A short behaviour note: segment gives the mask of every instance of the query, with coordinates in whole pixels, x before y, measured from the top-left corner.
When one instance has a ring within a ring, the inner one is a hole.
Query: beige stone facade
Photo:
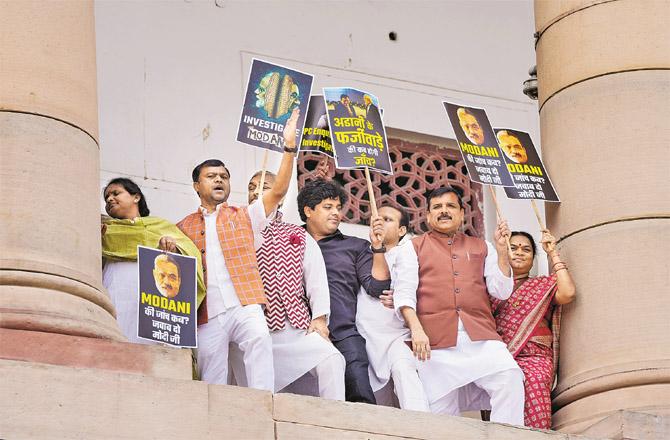
[[[0,71],[0,134],[2,153],[0,165],[0,250],[0,327],[123,340],[113,317],[113,307],[101,284],[98,195],[95,189],[99,178],[95,40],[92,2],[2,1],[0,19],[0,57],[2,64]]]
[[[559,377],[554,399],[554,428],[567,432],[580,432],[622,409],[665,415],[670,414],[670,345],[667,338],[670,328],[666,312],[670,305],[667,245],[670,241],[670,201],[666,179],[670,164],[670,125],[666,122],[670,107],[670,5],[664,1],[539,1],[535,3],[541,136],[545,161],[563,202],[546,210],[548,226],[561,241],[562,252],[578,287],[578,300],[564,308]]]
[[[38,439],[201,439],[307,440],[311,439],[368,440],[442,440],[446,438],[481,440],[548,440],[589,439],[560,433],[551,433],[463,418],[438,416],[364,404],[348,403],[287,394],[272,395],[268,392],[231,386],[211,385],[199,382],[86,369],[78,369],[0,360],[0,376],[14,379],[0,383],[0,394],[6,397],[0,403],[0,413],[3,417],[0,435],[7,440]]]

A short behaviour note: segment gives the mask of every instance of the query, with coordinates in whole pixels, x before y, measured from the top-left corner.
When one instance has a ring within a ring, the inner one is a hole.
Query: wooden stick
[[[365,170],[365,176],[366,178],[369,197],[371,212],[373,217],[378,217],[378,212],[377,207],[370,175],[369,169],[366,165]],[[370,223],[372,226],[372,221]],[[379,236],[376,237],[379,238]]]
[[[495,206],[498,219],[501,219],[502,217],[499,205],[497,201],[497,197],[494,190],[492,185],[489,185],[490,192]]]
[[[368,167],[365,167],[365,175],[367,182],[368,191],[371,211],[372,215],[376,217],[378,214],[375,197],[374,194],[373,190],[373,186],[371,180],[369,169]]]
[[[546,231],[546,226],[542,220],[539,210],[536,203],[534,199],[531,199],[531,204],[535,213],[537,220],[540,226],[542,231]]]
[[[490,190],[491,194],[496,210],[498,220],[499,220],[503,219],[496,195],[492,185],[488,185]],[[509,236],[505,236],[508,249],[508,251],[511,255],[511,249],[510,240]]]
[[[263,193],[266,174],[267,163],[269,150],[265,148],[262,164],[261,179],[260,177],[258,199],[262,200]]]

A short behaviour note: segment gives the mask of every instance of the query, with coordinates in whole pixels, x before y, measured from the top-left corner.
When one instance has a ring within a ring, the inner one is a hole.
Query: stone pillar
[[[670,242],[670,202],[667,179],[670,167],[670,7],[667,1],[604,0],[536,1],[537,59],[542,150],[550,173],[563,202],[546,208],[548,226],[560,240],[561,250],[578,287],[578,299],[564,308],[558,385],[554,397],[554,428],[567,432],[579,432],[621,409],[657,414],[670,413],[670,317],[668,246]]]
[[[101,270],[99,166],[94,9],[93,2],[88,0],[52,1],[0,1],[0,203],[0,328],[66,334],[124,341],[115,321],[113,307],[101,284]]]

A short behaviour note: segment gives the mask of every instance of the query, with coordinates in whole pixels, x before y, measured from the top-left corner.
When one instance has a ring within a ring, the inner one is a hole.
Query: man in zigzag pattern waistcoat
[[[302,227],[282,221],[282,213],[278,211],[273,220],[263,231],[263,245],[257,251],[258,264],[268,302],[265,311],[266,318],[272,339],[275,376],[275,390],[280,391],[308,372],[317,378],[319,397],[337,400],[345,400],[345,384],[344,379],[345,359],[329,340],[328,320],[330,313],[330,298],[325,264],[318,244]],[[249,182],[249,205],[255,204],[260,192],[261,172],[257,172]],[[262,194],[274,188],[277,176],[266,171]],[[292,393],[300,390],[300,386],[291,388]]]
[[[300,111],[295,108],[284,129],[285,152],[272,190],[266,192],[258,202],[247,208],[228,206],[226,202],[230,193],[230,174],[222,161],[215,159],[207,160],[196,167],[192,172],[193,186],[200,199],[201,205],[196,212],[187,216],[177,225],[198,247],[203,255],[203,269],[206,280],[207,294],[198,311],[198,366],[202,380],[216,384],[226,384],[228,379],[228,364],[229,342],[238,344],[243,353],[245,373],[250,387],[274,392],[274,371],[272,357],[272,340],[269,334],[262,307],[267,302],[257,264],[256,251],[262,244],[261,233],[288,190],[296,151],[296,126]]]

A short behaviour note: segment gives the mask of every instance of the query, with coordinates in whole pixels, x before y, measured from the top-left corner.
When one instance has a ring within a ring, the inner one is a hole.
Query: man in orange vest
[[[262,232],[288,190],[296,151],[296,128],[300,110],[295,109],[287,122],[283,133],[285,146],[281,164],[273,188],[264,193],[261,201],[245,208],[229,206],[226,202],[230,193],[230,173],[222,162],[216,159],[210,159],[195,167],[192,174],[193,186],[202,203],[197,211],[184,218],[177,226],[196,244],[203,254],[203,268],[207,286],[207,294],[198,310],[198,363],[201,379],[209,383],[226,384],[228,377],[228,348],[230,342],[238,344],[243,353],[244,364],[248,385],[253,388],[274,391],[274,375],[271,339],[262,307],[267,302],[256,258],[256,251],[262,244]]]
[[[423,383],[432,412],[454,415],[466,410],[491,408],[491,421],[524,425],[524,397],[523,374],[497,332],[490,305],[489,295],[504,301],[512,294],[513,285],[506,241],[511,232],[504,220],[499,221],[494,234],[494,245],[459,232],[465,214],[460,193],[450,186],[435,189],[429,196],[427,222],[431,231],[412,239],[412,246],[406,246],[396,259],[396,265],[403,266],[403,276],[394,280],[394,303],[397,313],[403,316],[411,333],[413,351],[419,360],[419,375]]]

